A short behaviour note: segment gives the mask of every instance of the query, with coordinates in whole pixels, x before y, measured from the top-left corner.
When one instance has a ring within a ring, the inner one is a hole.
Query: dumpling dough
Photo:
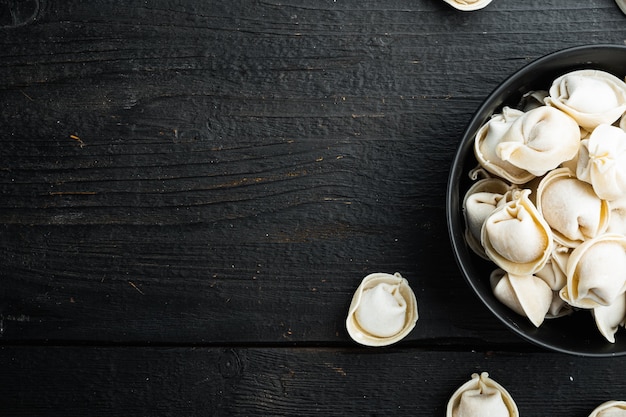
[[[607,306],[601,306],[595,307],[592,311],[595,322],[601,334],[610,342],[615,344],[615,335],[620,325],[623,326],[626,318],[626,295],[623,295],[614,300],[613,303]]]
[[[560,164],[573,158],[577,155],[580,144],[580,128],[574,119],[563,112],[548,106],[541,106],[527,112],[513,122],[496,147],[496,154],[503,160],[536,176],[541,176],[550,170],[557,168]]]
[[[487,371],[480,374],[475,373],[471,375],[471,380],[459,387],[451,397],[447,405],[446,417],[519,417],[519,411],[513,399],[506,389],[489,377]]]
[[[567,247],[574,248],[584,241],[595,237],[604,232],[608,226],[610,211],[608,202],[599,198],[595,193],[591,185],[576,178],[574,174],[567,168],[559,168],[548,173],[540,182],[537,193],[537,207],[544,219],[553,230],[555,241]]]
[[[525,189],[513,191],[514,196],[512,200],[494,211],[485,221],[481,235],[481,241],[487,255],[493,262],[505,271],[518,275],[530,275],[542,269],[545,265],[552,251],[553,240],[550,228],[528,197],[531,190]]]
[[[443,0],[448,4],[457,9],[463,11],[472,11],[481,9],[487,6],[493,0]]]
[[[602,124],[595,128],[588,139],[582,140],[576,172],[576,176],[581,180],[591,184],[598,197],[605,200],[615,200],[626,196],[626,132],[620,128],[612,125]]]
[[[358,322],[364,330],[373,335],[379,337],[389,337],[399,332],[404,325],[407,307],[406,302],[399,292],[399,286],[385,283],[381,283],[373,287],[364,291],[362,295],[361,304],[355,313]]]
[[[521,276],[507,273],[500,269],[496,269],[490,276],[490,283],[494,294],[497,299],[518,314],[527,317],[537,328],[541,325],[549,312],[553,299],[553,292],[547,283],[540,278],[534,275]]]
[[[626,236],[614,234],[604,234],[579,245],[573,250],[568,260],[567,269],[567,284],[561,291],[560,296],[572,306],[586,309],[610,305],[626,291]]]
[[[582,128],[592,130],[600,124],[611,124],[618,120],[626,110],[626,83],[610,73],[597,70],[577,70],[563,75],[554,80],[549,90],[549,96],[545,100],[546,104],[558,108],[573,117]]]
[[[418,313],[416,297],[407,280],[398,273],[393,274],[381,273],[373,273],[364,278],[353,296],[346,320],[346,327],[349,334],[356,342],[368,346],[385,346],[397,342],[406,336],[415,326],[418,319]]]

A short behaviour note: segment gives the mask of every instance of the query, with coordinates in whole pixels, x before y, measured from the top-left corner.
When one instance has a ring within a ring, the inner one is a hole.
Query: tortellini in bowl
[[[454,254],[466,280],[486,306],[509,328],[533,343],[559,352],[588,356],[626,356],[626,191],[626,45],[588,45],[557,51],[531,62],[500,84],[478,109],[464,133],[450,171],[447,194],[447,221]]]

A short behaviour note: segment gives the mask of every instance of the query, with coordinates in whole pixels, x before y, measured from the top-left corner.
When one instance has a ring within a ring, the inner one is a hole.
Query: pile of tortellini
[[[516,404],[509,392],[501,385],[489,377],[487,371],[480,374],[476,373],[472,374],[471,379],[456,390],[449,400],[446,410],[446,417],[519,417],[519,412]],[[593,410],[589,417],[626,417],[626,401],[611,400],[601,404]]]
[[[618,328],[625,325],[626,317],[626,81],[602,70],[585,69],[568,72],[554,79],[548,91],[529,91],[516,108],[506,107],[492,117],[478,130],[474,140],[474,153],[479,165],[468,174],[474,181],[464,197],[463,209],[466,225],[466,240],[473,251],[496,265],[489,279],[495,297],[517,313],[527,317],[538,328],[546,318],[560,317],[582,309],[590,311],[600,332],[609,342],[614,343]]]

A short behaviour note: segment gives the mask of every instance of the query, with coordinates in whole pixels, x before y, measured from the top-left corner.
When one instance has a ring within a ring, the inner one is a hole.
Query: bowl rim
[[[496,110],[504,105],[506,98],[516,91],[513,87],[521,82],[525,74],[528,79],[530,73],[541,69],[546,66],[554,71],[558,68],[557,62],[559,58],[567,56],[571,59],[580,58],[579,67],[590,67],[593,63],[584,58],[591,53],[612,52],[626,55],[626,45],[612,44],[588,44],[565,48],[548,53],[522,66],[512,73],[489,93],[474,113],[467,124],[457,145],[448,176],[446,194],[446,223],[454,257],[461,274],[466,282],[491,313],[509,329],[526,341],[542,348],[558,352],[577,356],[594,357],[614,357],[626,355],[626,348],[615,349],[604,352],[600,351],[575,349],[528,334],[516,324],[515,320],[508,320],[499,313],[492,303],[494,299],[484,295],[481,290],[471,277],[471,271],[463,262],[468,256],[475,258],[479,257],[470,250],[458,225],[463,226],[461,207],[459,203],[460,195],[459,180],[468,173],[460,171],[465,165],[464,161],[468,158],[468,149],[473,141],[476,132]],[[455,203],[459,208],[454,210]],[[526,318],[519,316],[520,320]]]

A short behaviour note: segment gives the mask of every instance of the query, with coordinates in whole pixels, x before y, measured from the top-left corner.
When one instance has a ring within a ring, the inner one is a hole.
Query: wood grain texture
[[[79,2],[49,3],[38,23],[2,33],[2,166],[0,171],[2,238],[2,337],[7,340],[62,340],[182,342],[346,342],[342,321],[352,292],[364,274],[375,271],[402,272],[417,289],[423,318],[412,340],[465,337],[495,340],[508,337],[465,288],[449,253],[444,216],[444,195],[447,171],[459,135],[480,100],[507,74],[548,51],[581,42],[576,23],[592,35],[591,42],[620,42],[625,38],[623,19],[609,2],[597,1],[576,10],[553,5],[518,10],[506,2],[474,15],[460,14],[433,2],[394,2],[382,8],[374,3],[347,3],[310,7],[303,3],[234,2],[227,5],[160,2],[149,9],[138,3],[99,2],[96,8]]]
[[[11,416],[238,416],[347,415],[442,416],[449,396],[475,372],[486,371],[511,391],[523,416],[585,417],[606,399],[625,399],[624,360],[575,357],[545,352],[512,334],[486,310],[463,281],[450,249],[445,216],[447,174],[462,132],[482,100],[508,75],[545,53],[579,44],[625,44],[626,19],[612,0],[527,0],[497,0],[481,11],[462,14],[438,0],[229,1],[127,0],[25,0],[0,3],[0,388],[0,414]],[[397,346],[367,350],[350,341],[343,325],[352,294],[363,277],[373,272],[401,272],[417,293],[420,318],[414,331]]]
[[[496,2],[478,13],[460,13],[437,1],[337,1],[312,5],[304,1],[176,2],[46,1],[32,23],[0,30],[0,194],[0,313],[3,342],[227,343],[350,344],[343,325],[350,298],[361,278],[371,272],[400,272],[409,279],[419,298],[421,319],[407,343],[483,345],[496,343],[525,345],[491,317],[464,284],[451,256],[444,215],[447,172],[462,130],[479,104],[504,77],[544,53],[583,43],[624,43],[626,22],[612,0],[595,0],[575,5],[567,1]]]
[[[73,348],[21,348],[5,347],[0,350],[3,360],[0,382],[4,388],[1,403],[4,416],[61,416],[99,415],[122,416],[134,415],[185,416],[282,416],[305,415],[343,416],[348,415],[373,416],[444,416],[447,402],[454,391],[476,372],[486,372],[509,391],[516,402],[521,416],[587,417],[595,407],[607,400],[622,398],[626,389],[624,361],[581,358],[545,353],[531,356],[497,351],[475,352],[432,352],[392,348],[376,353],[369,349],[295,348],[255,349],[223,348],[108,348],[77,347]]]

